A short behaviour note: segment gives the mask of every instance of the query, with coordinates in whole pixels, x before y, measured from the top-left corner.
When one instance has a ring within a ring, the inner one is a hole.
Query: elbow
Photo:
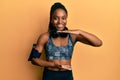
[[[41,65],[38,64],[38,60],[33,58],[31,61],[31,64],[39,66]]]
[[[31,64],[36,65],[36,63],[32,58],[31,63]]]

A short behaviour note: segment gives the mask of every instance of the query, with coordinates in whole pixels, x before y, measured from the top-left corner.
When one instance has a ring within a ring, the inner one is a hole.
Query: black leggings
[[[73,78],[72,71],[66,70],[68,71],[55,71],[49,70],[45,68],[43,74],[43,80],[73,80]]]

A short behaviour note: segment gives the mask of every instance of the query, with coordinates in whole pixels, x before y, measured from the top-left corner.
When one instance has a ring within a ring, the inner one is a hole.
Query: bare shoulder
[[[40,34],[40,35],[37,41],[36,48],[39,52],[42,52],[44,47],[48,40],[49,35],[47,31],[46,33],[44,33]]]
[[[77,36],[73,34],[70,34],[72,38],[73,43],[77,42],[76,41]]]
[[[49,33],[47,32],[43,33],[39,36],[37,43],[39,43],[37,44],[41,43],[45,44],[48,40],[49,36]]]

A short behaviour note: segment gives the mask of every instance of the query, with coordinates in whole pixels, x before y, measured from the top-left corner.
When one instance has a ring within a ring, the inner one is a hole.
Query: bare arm
[[[76,36],[76,41],[79,41],[83,43],[88,44],[93,46],[98,47],[102,45],[102,41],[96,36],[90,33],[80,30],[69,30],[65,31],[59,31],[61,32],[75,34]]]
[[[79,32],[78,36],[77,34],[77,39],[75,40],[80,41],[82,42],[93,46],[98,47],[102,45],[102,41],[96,36],[90,33],[80,30],[78,30]]]
[[[49,35],[45,34],[41,34],[43,35],[40,35],[39,39],[38,39],[35,49],[41,54],[43,50],[44,46],[48,39],[47,36]],[[35,65],[37,65],[43,67],[54,67],[56,65],[52,62],[48,62],[48,61],[37,58],[32,58],[32,59],[31,63]]]

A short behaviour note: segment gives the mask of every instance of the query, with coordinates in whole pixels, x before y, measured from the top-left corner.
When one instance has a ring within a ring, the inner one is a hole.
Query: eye
[[[62,17],[62,20],[66,20],[66,17]]]
[[[58,20],[58,18],[56,17],[52,18],[55,20]]]

